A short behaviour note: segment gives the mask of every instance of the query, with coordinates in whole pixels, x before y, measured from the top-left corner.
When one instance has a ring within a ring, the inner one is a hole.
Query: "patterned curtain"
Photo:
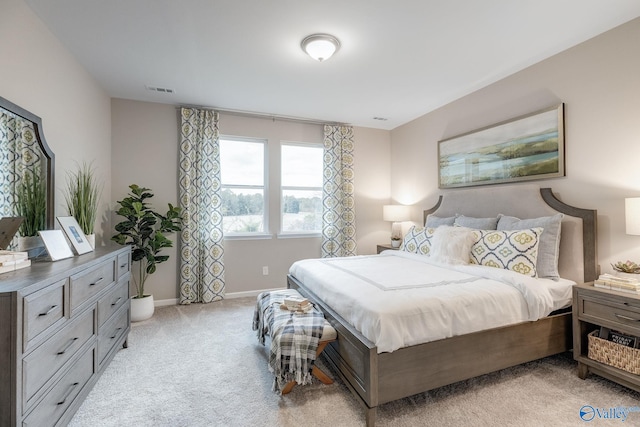
[[[342,126],[324,125],[324,167],[323,204],[322,257],[332,257],[356,255],[355,211],[353,178],[353,151],[354,147],[353,134],[353,128],[349,126]]]
[[[207,303],[223,299],[225,291],[223,255],[223,237],[220,190],[221,186],[218,126],[218,113],[210,110],[181,108],[181,134],[179,172],[179,191],[180,205],[183,210],[184,219],[181,243],[180,287],[180,304],[188,304],[198,302]]]

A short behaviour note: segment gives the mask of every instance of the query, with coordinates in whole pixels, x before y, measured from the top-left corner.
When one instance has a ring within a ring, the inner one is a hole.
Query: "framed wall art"
[[[447,139],[438,142],[439,180],[439,188],[463,187],[550,178],[565,176],[563,103],[550,108]]]

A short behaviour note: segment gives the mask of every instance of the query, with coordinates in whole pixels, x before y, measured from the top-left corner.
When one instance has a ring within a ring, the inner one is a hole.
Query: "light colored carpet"
[[[317,382],[305,387],[296,386],[289,395],[281,396],[271,391],[272,377],[267,368],[266,349],[259,344],[251,325],[255,298],[239,298],[206,305],[159,307],[152,319],[133,324],[128,348],[119,351],[69,425],[75,427],[120,426],[332,426],[364,426],[364,411],[339,378],[330,386]],[[584,405],[602,408],[639,406],[640,394],[592,375],[583,381],[576,376],[576,364],[568,353],[522,365],[386,404],[378,408],[378,426],[577,426],[586,424],[579,417],[580,408]],[[588,426],[613,426],[621,421],[595,418]],[[631,413],[624,425],[640,425],[640,413]]]

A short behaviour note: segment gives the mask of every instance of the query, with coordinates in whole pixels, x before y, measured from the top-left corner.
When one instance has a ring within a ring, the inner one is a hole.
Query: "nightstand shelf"
[[[377,247],[377,254],[379,254],[383,251],[388,250],[397,250],[400,248],[394,247],[393,248],[391,244],[378,244]]]
[[[590,372],[640,392],[640,376],[588,358],[588,334],[602,326],[628,334],[640,337],[640,296],[629,293],[598,288],[590,284],[573,286],[573,346],[574,358],[578,363],[578,376],[584,380]]]

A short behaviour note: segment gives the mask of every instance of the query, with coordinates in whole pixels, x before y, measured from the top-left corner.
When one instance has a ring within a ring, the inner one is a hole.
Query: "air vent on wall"
[[[155,92],[173,94],[171,93],[175,93],[174,89],[158,87],[150,86],[145,86],[147,90]]]

